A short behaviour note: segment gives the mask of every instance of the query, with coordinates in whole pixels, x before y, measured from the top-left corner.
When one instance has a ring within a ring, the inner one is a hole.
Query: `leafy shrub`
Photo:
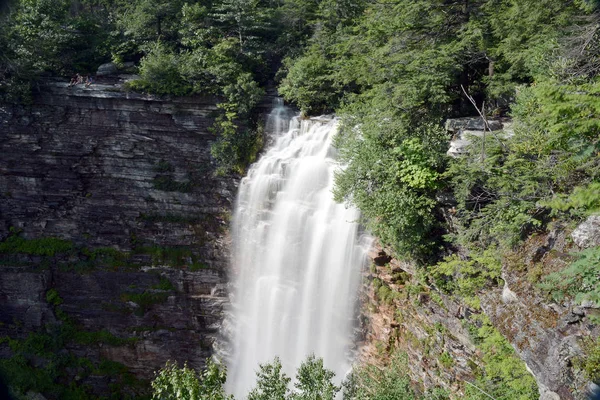
[[[152,286],[153,289],[163,290],[166,291],[170,291],[175,290],[175,288],[170,280],[165,277],[161,276],[158,284]]]
[[[443,367],[446,368],[450,368],[454,365],[454,361],[450,354],[447,352],[443,352],[438,358],[438,360]]]
[[[490,285],[497,285],[501,279],[501,265],[499,257],[495,249],[490,248],[480,253],[475,252],[466,260],[455,254],[448,257],[443,261],[428,269],[429,274],[437,287],[448,293],[453,293],[465,298],[473,297],[481,290]]]
[[[554,210],[562,212],[569,211],[573,214],[584,216],[586,216],[600,211],[600,182],[592,182],[587,185],[575,187],[572,193],[568,194],[559,194],[543,204]]]
[[[57,306],[61,305],[63,302],[63,300],[56,289],[52,288],[52,289],[48,290],[46,294],[46,301],[50,304],[56,307]]]
[[[179,96],[191,94],[192,88],[183,78],[180,72],[180,60],[173,51],[169,49],[162,43],[157,42],[149,53],[142,59],[139,69],[140,79],[129,82],[128,87],[133,90],[144,91],[159,94],[170,94]]]
[[[157,373],[151,384],[153,391],[152,400],[176,400],[180,399],[193,400],[211,399],[212,400],[223,400],[234,399],[226,394],[223,388],[226,378],[226,371],[220,366],[209,359],[203,372],[199,375],[185,364],[182,368],[179,368],[176,363],[170,361]]]
[[[279,88],[279,93],[289,101],[293,102],[299,106],[304,113],[309,115],[313,114],[322,113],[334,109],[338,102],[340,95],[339,91],[334,88],[335,83],[332,75],[332,65],[325,55],[315,47],[311,47],[305,55],[294,60],[289,59],[285,61],[285,65],[288,69],[286,77],[283,80]]]
[[[413,400],[417,398],[411,387],[410,380],[406,372],[408,368],[406,355],[396,352],[392,357],[388,365],[383,368],[370,365],[354,370],[348,381],[344,385],[344,399],[351,400],[369,399],[372,400],[385,400],[389,399],[400,400]]]
[[[211,145],[211,154],[219,166],[217,174],[224,174],[231,171],[242,174],[250,163],[254,161],[263,143],[263,134],[262,129],[258,129],[254,130],[247,127],[239,127],[236,121],[237,115],[234,111],[228,111],[228,107],[235,107],[235,105],[225,104],[221,104],[220,107],[225,109],[225,113],[219,116],[213,128],[213,132],[218,136],[217,140]]]
[[[512,346],[491,323],[487,317],[482,317],[481,325],[476,331],[476,340],[478,349],[483,353],[482,359],[484,363],[483,374],[479,376],[473,384],[465,387],[465,398],[469,400],[478,400],[489,399],[489,394],[497,399],[533,400],[539,397],[537,384],[532,375],[528,372],[525,363],[516,355]],[[486,393],[481,393],[483,389]]]
[[[439,151],[443,141],[443,133],[434,126],[429,125],[419,130],[409,131],[406,124],[375,112],[365,113],[362,118],[348,117],[344,120],[335,141],[342,162],[348,163],[347,167],[337,173],[335,179],[334,196],[336,200],[354,204],[361,209],[365,223],[382,242],[391,246],[398,255],[422,258],[428,255],[435,248],[436,240],[431,234],[439,226],[435,211],[436,203],[435,194],[441,183],[438,171],[444,164]],[[371,105],[371,109],[380,109],[386,105]]]
[[[334,400],[341,388],[331,383],[335,373],[325,368],[323,364],[323,359],[310,355],[300,366],[297,371],[296,376],[295,390],[288,399],[291,400],[310,400],[314,399],[327,400]]]
[[[544,230],[552,218],[570,219],[588,214],[598,207],[597,197],[598,189],[597,179],[600,169],[597,155],[599,148],[597,136],[599,130],[600,103],[594,93],[598,92],[600,84],[594,80],[582,80],[572,83],[557,82],[554,78],[546,78],[533,86],[521,89],[512,107],[514,120],[514,136],[503,140],[489,134],[485,144],[485,153],[482,160],[481,140],[475,140],[468,155],[452,162],[448,172],[458,203],[458,232],[454,237],[455,241],[464,246],[478,248],[496,244],[510,247],[518,244],[532,232]]]
[[[584,357],[576,359],[575,366],[584,371],[587,378],[596,383],[600,382],[600,338],[585,338],[583,344],[583,349],[586,354]]]
[[[259,400],[280,399],[284,399],[288,396],[289,390],[288,386],[291,380],[282,370],[282,366],[280,360],[276,357],[272,363],[265,364],[261,364],[256,374],[257,376],[257,380],[255,388],[251,390],[248,396],[248,400]]]
[[[566,296],[573,297],[578,303],[589,301],[600,307],[600,286],[598,283],[600,280],[600,247],[594,247],[575,254],[578,259],[565,269],[561,271],[551,274],[544,278],[543,282],[539,284],[540,288],[550,293],[553,299],[557,301],[562,301]]]

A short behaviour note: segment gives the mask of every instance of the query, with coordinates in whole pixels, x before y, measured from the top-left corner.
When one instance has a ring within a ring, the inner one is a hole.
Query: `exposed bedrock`
[[[473,382],[485,367],[484,354],[469,330],[477,327],[478,315],[486,315],[491,323],[508,341],[537,382],[541,400],[568,399],[587,399],[590,384],[582,370],[576,367],[586,352],[582,347],[585,340],[598,337],[600,329],[595,321],[600,314],[600,310],[590,302],[579,304],[573,301],[553,302],[537,287],[540,277],[566,268],[573,259],[569,253],[577,250],[569,238],[569,230],[560,227],[553,231],[530,238],[516,252],[505,255],[502,268],[503,287],[489,288],[479,292],[480,308],[421,283],[416,266],[389,257],[382,248],[374,248],[371,256],[373,263],[369,271],[365,271],[365,281],[362,318],[364,340],[360,345],[360,359],[375,362],[381,362],[381,355],[397,348],[408,355],[408,373],[412,380],[419,383],[425,388],[442,387],[454,394],[454,398],[461,398],[467,386]],[[595,220],[591,218],[572,233],[575,237]],[[385,286],[397,294],[390,296]]]
[[[215,138],[208,129],[214,122],[217,99],[209,97],[163,98],[123,92],[118,85],[95,85],[91,88],[68,88],[65,83],[52,82],[44,85],[29,106],[0,104],[0,241],[18,235],[24,239],[55,237],[71,242],[73,249],[69,253],[48,257],[31,254],[0,253],[0,337],[24,338],[31,331],[47,332],[49,326],[62,324],[65,317],[81,331],[94,332],[106,330],[120,341],[95,340],[93,344],[69,343],[70,351],[94,361],[105,359],[121,362],[137,377],[147,379],[169,359],[201,366],[209,354],[227,296],[223,289],[226,283],[225,269],[228,259],[227,227],[238,178],[231,176],[215,177],[209,146]],[[89,384],[100,394],[111,380],[99,378]],[[48,294],[51,289],[58,293],[61,304],[50,304]],[[12,353],[4,342],[0,347],[2,358],[10,357]]]

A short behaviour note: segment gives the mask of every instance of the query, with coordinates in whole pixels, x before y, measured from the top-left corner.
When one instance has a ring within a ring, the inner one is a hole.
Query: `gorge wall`
[[[487,398],[484,375],[490,383],[509,381],[517,388],[512,393],[522,390],[520,398],[535,398],[538,391],[540,400],[587,400],[592,386],[580,367],[591,339],[600,336],[598,321],[600,310],[590,301],[580,304],[572,299],[554,301],[537,286],[544,276],[565,269],[573,260],[573,253],[598,245],[600,218],[593,216],[577,227],[558,224],[550,231],[533,235],[521,245],[503,255],[498,283],[478,289],[468,298],[443,290],[424,276],[423,268],[390,256],[391,252],[380,246],[374,246],[370,255],[372,262],[370,270],[364,272],[362,324],[365,339],[360,345],[360,360],[379,364],[391,353],[399,351],[407,355],[407,371],[412,381],[421,384],[421,389],[442,388],[454,398],[464,398],[465,392]],[[481,135],[484,128],[466,119],[450,120],[446,128],[455,135],[449,150],[459,155],[465,144],[463,133]],[[456,273],[450,278],[459,285],[472,285],[480,272],[476,271]],[[451,204],[443,211],[449,227],[453,226],[453,209]],[[535,378],[534,393],[526,394],[528,376]],[[504,134],[511,134],[510,123],[504,122]],[[465,262],[464,249],[458,249],[458,258]],[[454,125],[466,127],[465,132],[454,132]],[[493,125],[501,129],[502,123],[494,120]]]
[[[225,296],[225,266],[228,260],[227,227],[237,182],[233,176],[214,177],[215,167],[211,164],[210,143],[216,138],[208,131],[214,120],[217,99],[208,97],[162,98],[125,92],[113,84],[69,88],[64,82],[50,82],[40,88],[31,105],[0,104],[0,339],[0,357],[10,370],[41,368],[48,363],[48,350],[56,350],[80,361],[64,364],[55,379],[78,383],[92,394],[108,393],[112,384],[123,386],[123,376],[131,376],[132,381],[150,378],[167,360],[188,361],[198,368],[211,353],[212,340],[217,331]],[[29,345],[34,337],[60,342],[55,348],[31,349]],[[21,364],[15,362],[17,355],[26,357]]]

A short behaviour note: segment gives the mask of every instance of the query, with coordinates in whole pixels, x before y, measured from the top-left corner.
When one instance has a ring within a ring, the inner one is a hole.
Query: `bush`
[[[600,383],[600,338],[585,338],[582,347],[585,353],[584,357],[576,359],[575,366],[584,371],[585,374],[588,379],[593,382]]]
[[[483,354],[484,369],[473,384],[465,386],[465,398],[469,400],[480,400],[489,399],[489,394],[497,399],[533,400],[539,398],[537,384],[533,376],[528,372],[525,364],[516,354],[510,343],[496,330],[487,317],[483,317],[479,329],[477,327],[475,340],[478,348]],[[487,394],[481,393],[483,389]]]
[[[371,365],[364,366],[353,371],[348,381],[344,382],[344,399],[349,400],[360,400],[364,399],[375,400],[413,400],[417,398],[411,387],[410,380],[407,373],[407,356],[397,351],[392,357],[389,364],[382,368]]]
[[[192,94],[192,86],[184,80],[180,72],[180,59],[175,53],[160,42],[156,42],[154,46],[146,56],[142,59],[139,70],[140,75],[140,79],[128,83],[129,89],[165,95],[173,95],[180,96]]]
[[[600,247],[595,247],[576,253],[577,260],[564,270],[548,275],[538,286],[549,293],[555,301],[562,301],[566,296],[571,297],[578,302],[590,301],[597,306],[600,306],[600,286],[598,283],[600,279]]]
[[[226,378],[226,371],[217,364],[208,359],[206,366],[201,375],[199,375],[185,364],[181,369],[173,362],[167,362],[165,366],[157,373],[155,378],[151,384],[153,391],[152,400],[176,400],[180,399],[193,400],[211,399],[212,400],[224,400],[233,399],[233,397],[226,395],[223,388]]]

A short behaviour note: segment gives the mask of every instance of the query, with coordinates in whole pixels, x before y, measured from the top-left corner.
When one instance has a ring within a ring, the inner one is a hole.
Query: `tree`
[[[282,372],[282,366],[280,360],[276,357],[272,363],[260,365],[259,371],[257,373],[257,380],[256,387],[248,394],[248,400],[284,400],[287,398],[289,391],[288,385],[291,380],[286,374]]]
[[[310,355],[299,367],[296,375],[295,392],[290,396],[290,400],[334,400],[341,388],[333,384],[332,380],[335,375],[333,371],[326,369],[323,364],[323,359]]]
[[[126,37],[130,37],[140,45],[160,39],[172,42],[176,41],[179,28],[180,15],[183,4],[183,0],[138,0],[129,4],[118,18],[118,24],[123,31]]]
[[[260,31],[266,28],[269,23],[269,8],[263,6],[260,0],[222,0],[221,3],[216,5],[214,11],[213,15],[217,21],[221,23],[224,30],[230,34],[235,35],[238,39],[240,52],[245,53],[249,51],[257,51],[258,49],[253,45],[259,35]]]
[[[233,400],[233,397],[226,395],[223,388],[226,378],[226,370],[211,360],[208,360],[206,366],[199,376],[195,370],[189,368],[186,363],[182,368],[178,367],[177,363],[169,362],[157,373],[155,378],[151,384],[153,392],[152,400]]]

